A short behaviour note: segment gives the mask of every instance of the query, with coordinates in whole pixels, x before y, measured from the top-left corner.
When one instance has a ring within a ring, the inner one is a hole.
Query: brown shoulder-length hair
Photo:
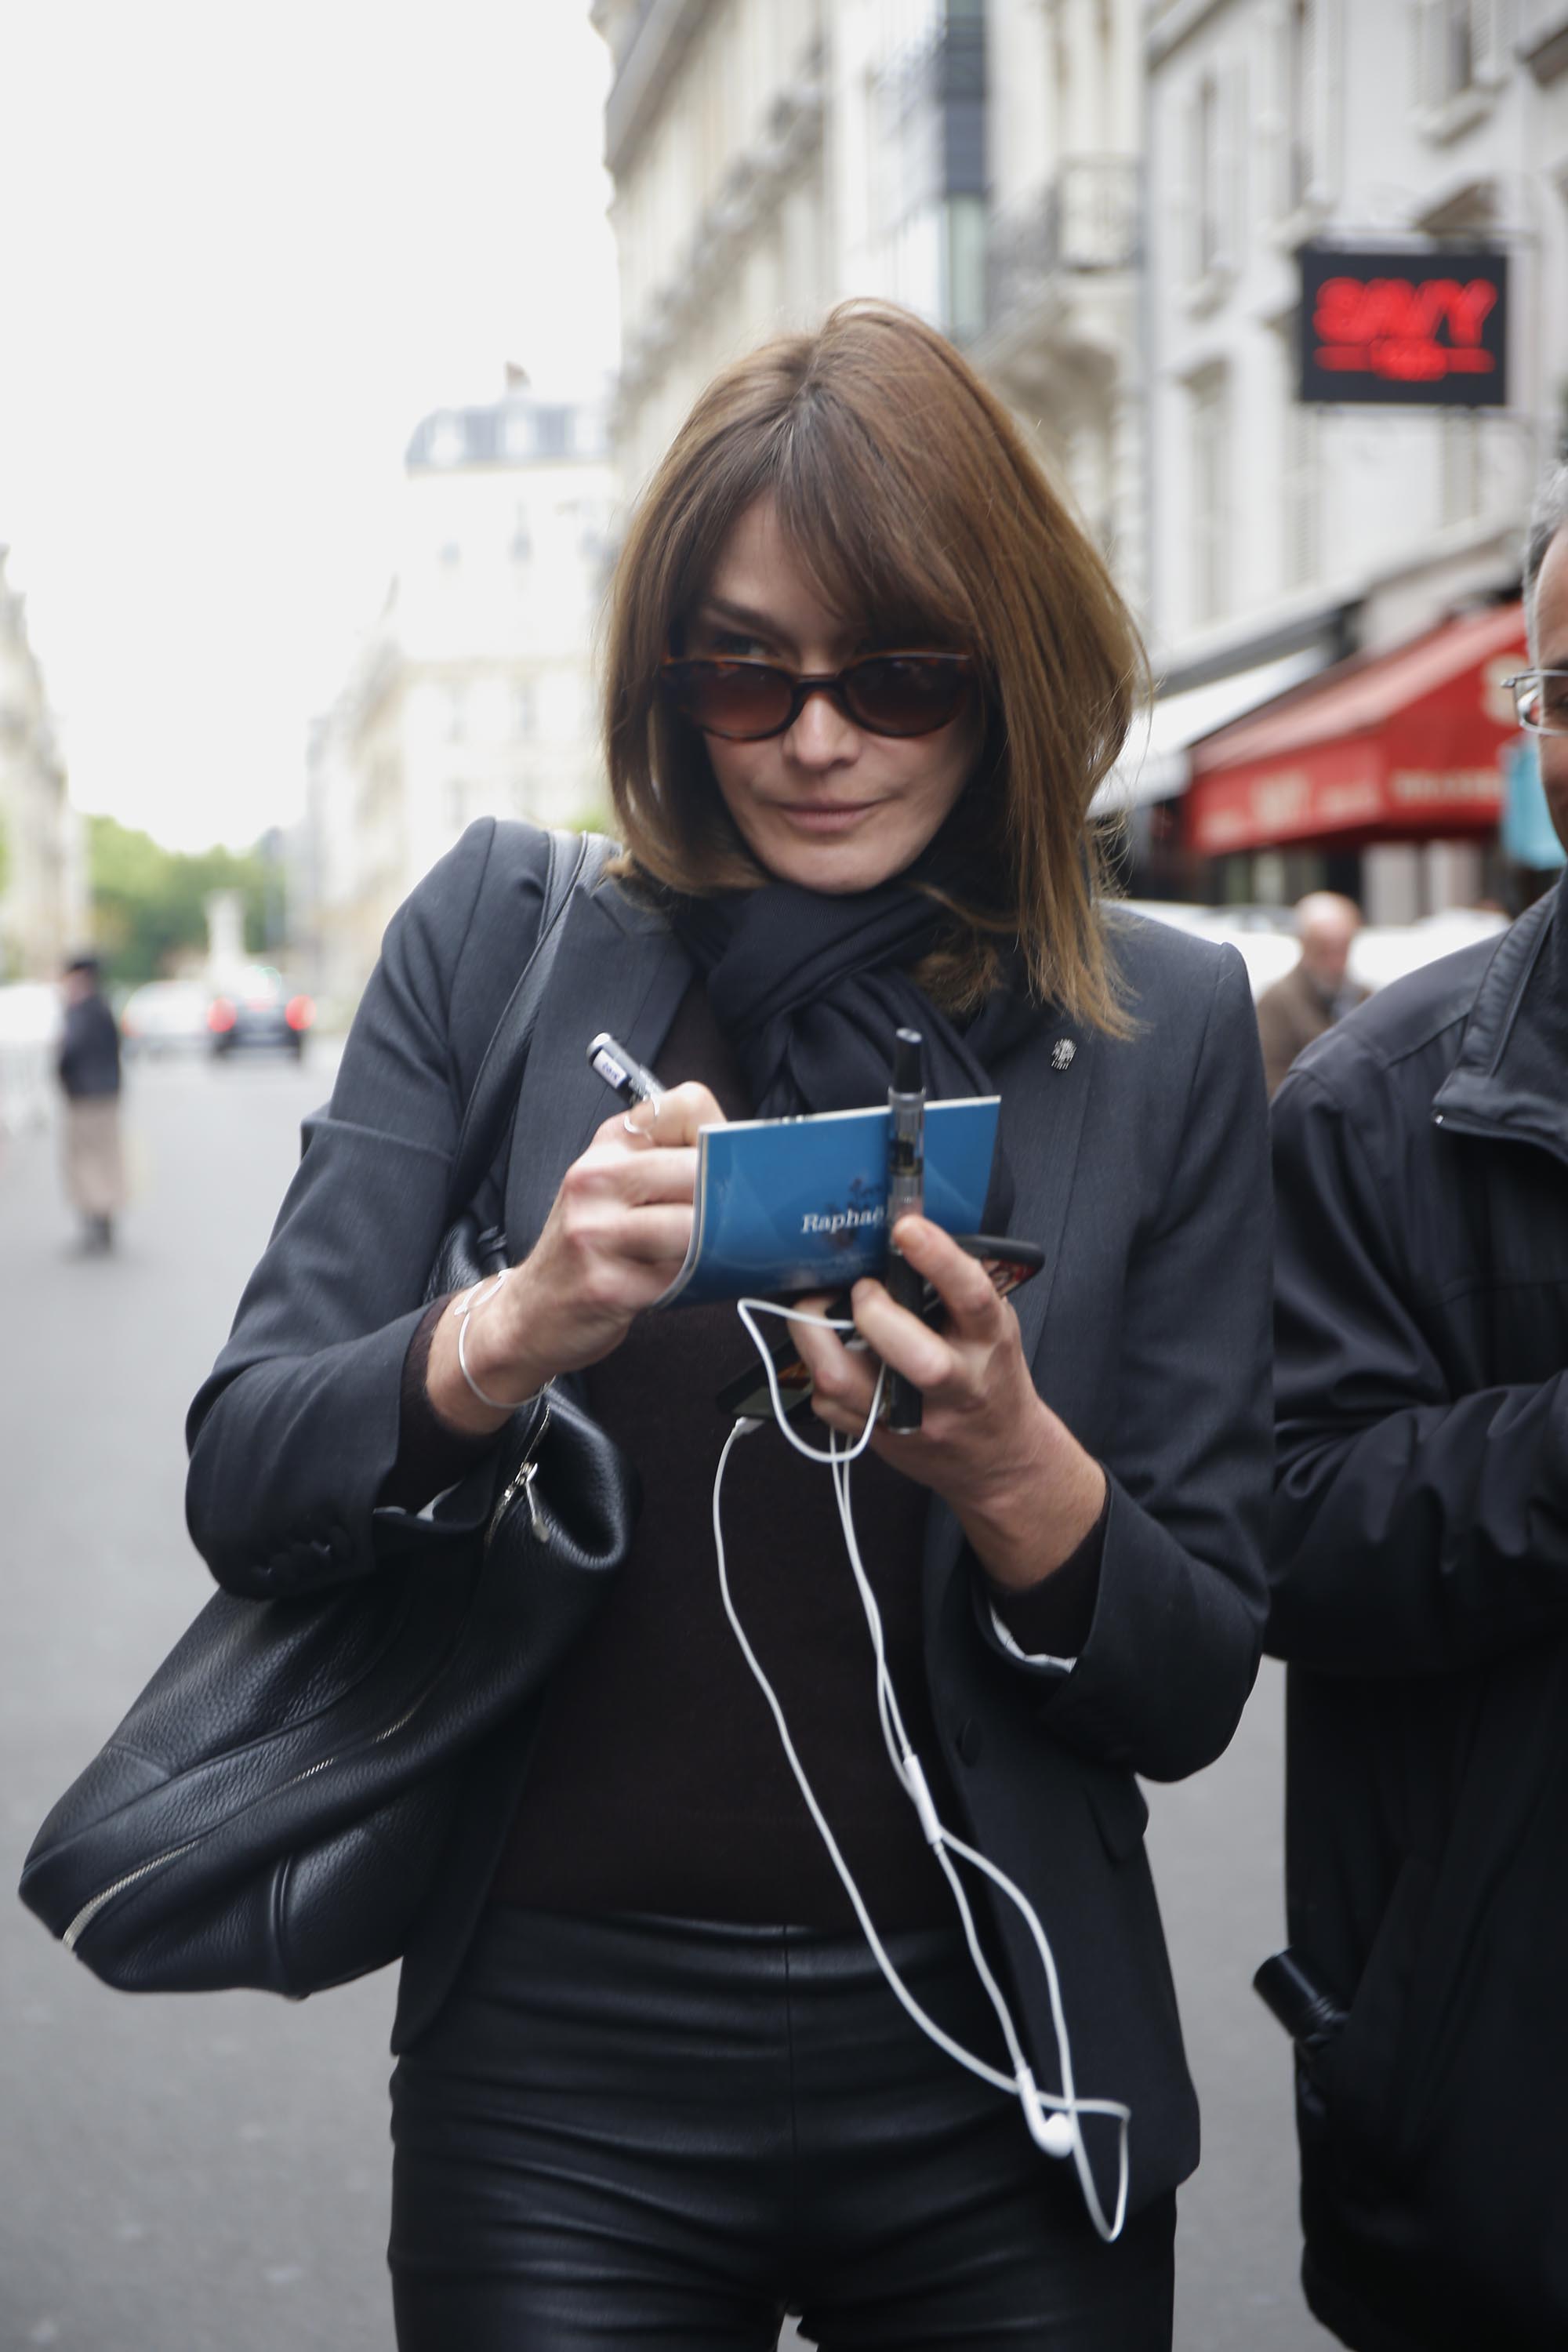
[[[731,527],[756,500],[771,497],[783,531],[833,610],[864,623],[878,642],[953,646],[975,657],[987,719],[981,757],[961,803],[964,854],[954,887],[931,891],[953,914],[952,933],[918,975],[950,1009],[973,1007],[995,982],[1005,949],[1016,940],[1037,994],[1102,1030],[1126,1029],[1096,907],[1102,870],[1089,803],[1120,751],[1145,671],[1138,634],[1100,557],[1058,498],[1005,410],[949,342],[913,315],[889,304],[852,301],[835,309],[816,332],[777,338],[731,366],[707,387],[645,489],[620,553],[608,605],[605,698],[606,764],[628,875],[690,895],[756,886],[766,879],[727,815],[699,732],[664,708],[656,686],[660,659],[679,648]]]

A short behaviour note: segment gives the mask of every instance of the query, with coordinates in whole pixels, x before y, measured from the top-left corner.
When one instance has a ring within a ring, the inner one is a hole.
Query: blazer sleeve
[[[1049,1734],[1086,1756],[1160,1780],[1178,1779],[1213,1761],[1232,1738],[1256,1675],[1267,1601],[1262,1551],[1272,1453],[1268,1327],[1270,1221],[1265,1098],[1257,1026],[1245,967],[1233,949],[1219,959],[1158,1214],[1144,1225],[1128,1265],[1122,1297],[1114,1442],[1102,1456],[1110,1485],[1098,1587],[1088,1636],[1068,1673],[1011,1659],[1009,1671],[1036,1677],[1036,1718]],[[992,1627],[982,1633],[998,1658],[1006,1655]]]
[[[489,819],[470,828],[395,914],[347,1041],[330,1104],[304,1122],[302,1157],[265,1251],[247,1286],[228,1340],[188,1413],[187,1521],[193,1539],[221,1585],[257,1598],[338,1582],[483,1520],[498,1456],[489,1453],[451,1497],[441,1524],[375,1500],[398,1451],[401,1377],[447,1213],[447,1187],[466,1094],[453,1039],[472,1031],[468,1064],[476,1063],[531,942],[512,929],[503,945],[508,969],[478,971],[493,928],[477,920],[497,830]],[[536,923],[547,845],[542,835],[532,913]]]
[[[1279,1465],[1272,1525],[1268,1649],[1320,1671],[1366,1675],[1437,1674],[1484,1664],[1543,1631],[1560,1634],[1568,1620],[1568,1370],[1535,1384],[1499,1385],[1455,1395],[1435,1343],[1441,1339],[1401,1242],[1398,1161],[1372,1111],[1355,1117],[1315,1071],[1300,1071],[1276,1106],[1274,1144],[1279,1224],[1276,1316]]]

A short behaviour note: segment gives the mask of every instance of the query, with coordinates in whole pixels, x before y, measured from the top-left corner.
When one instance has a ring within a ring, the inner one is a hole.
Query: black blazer
[[[1019,1321],[1038,1388],[1110,1473],[1110,1496],[1094,1622],[1073,1671],[1017,1660],[998,1641],[950,1512],[932,1502],[922,1565],[928,1673],[944,1754],[974,1842],[1028,1892],[1050,1936],[1060,1972],[1079,2092],[1131,2105],[1131,2210],[1184,2179],[1197,2162],[1197,2120],[1142,1836],[1148,1810],[1133,1775],[1177,1779],[1215,1759],[1233,1734],[1256,1672],[1266,1598],[1260,1551],[1271,1465],[1268,1329],[1269,1221],[1264,1091],[1247,978],[1237,954],[1112,909],[1107,917],[1137,1029],[1121,1043],[1047,1014],[1036,1036],[996,1065],[1004,1136],[1016,1185],[1015,1232],[1044,1245],[1047,1269],[1018,1295]],[[395,917],[348,1042],[330,1107],[305,1122],[305,1154],[219,1360],[191,1409],[188,1524],[220,1583],[256,1596],[340,1580],[443,1538],[431,1521],[374,1503],[397,1449],[399,1380],[441,1223],[462,1101],[538,925],[544,836],[489,820],[472,826]],[[692,974],[663,921],[610,884],[571,908],[518,1106],[505,1189],[505,1224],[516,1255],[537,1238],[562,1175],[607,1113],[583,1049],[605,1027],[651,1063]],[[403,1974],[395,2048],[406,2047],[438,2009],[478,1916],[528,1761],[516,1737],[476,1762],[474,1794]],[[1060,2087],[1038,1959],[1011,1905],[996,1913],[1038,2082]],[[452,1499],[459,1524],[479,1525],[490,1498],[486,1465]]]

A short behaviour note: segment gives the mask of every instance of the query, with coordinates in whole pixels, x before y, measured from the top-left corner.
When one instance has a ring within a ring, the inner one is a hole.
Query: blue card
[[[693,1239],[683,1268],[658,1304],[721,1302],[744,1296],[841,1289],[864,1275],[879,1275],[885,1265],[889,1112],[885,1107],[782,1120],[733,1122],[701,1129]],[[1000,1098],[994,1097],[928,1103],[925,1114],[924,1214],[951,1234],[968,1234],[981,1229],[995,1141]]]

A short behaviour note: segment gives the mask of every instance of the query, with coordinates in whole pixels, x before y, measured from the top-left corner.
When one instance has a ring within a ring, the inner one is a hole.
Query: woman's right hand
[[[567,1170],[539,1239],[527,1258],[471,1313],[464,1352],[475,1381],[490,1397],[525,1401],[555,1375],[599,1362],[620,1344],[636,1315],[664,1294],[684,1261],[691,1232],[700,1127],[724,1119],[709,1088],[690,1081],[625,1115],[617,1111],[598,1129],[586,1151]],[[426,1373],[431,1405],[447,1425],[476,1435],[500,1427],[508,1412],[483,1406],[464,1380],[457,1351],[458,1318],[449,1310],[437,1323]]]

